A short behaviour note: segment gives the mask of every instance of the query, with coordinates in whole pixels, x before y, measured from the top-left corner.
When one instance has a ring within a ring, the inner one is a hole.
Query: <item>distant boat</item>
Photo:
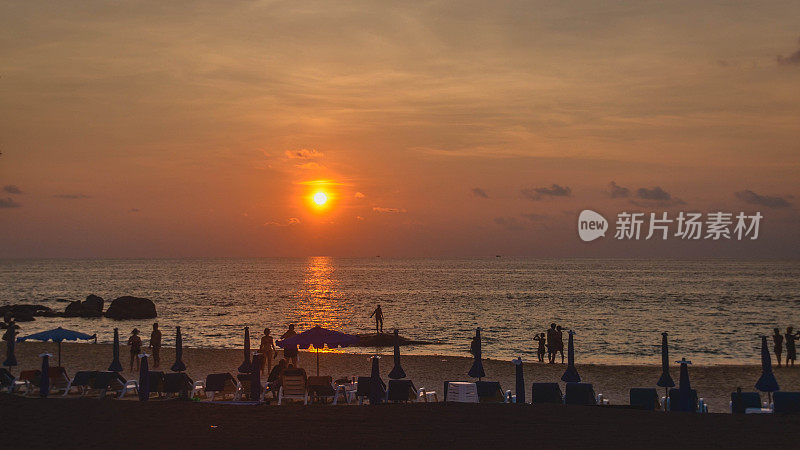
[[[499,255],[495,255],[496,258],[500,258],[502,256],[498,254]]]

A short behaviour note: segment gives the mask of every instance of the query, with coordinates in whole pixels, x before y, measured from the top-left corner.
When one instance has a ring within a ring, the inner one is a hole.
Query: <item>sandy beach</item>
[[[740,385],[745,391],[751,391],[760,374],[760,366],[693,366],[689,367],[692,386],[707,403],[711,412],[727,413],[730,394]],[[577,365],[582,381],[593,383],[597,393],[601,393],[615,405],[628,404],[630,387],[654,387],[660,375],[660,367],[653,365]],[[434,390],[441,394],[444,380],[468,380],[467,373],[471,365],[471,358],[408,355],[401,357],[402,365],[409,379],[413,380],[416,386]],[[187,373],[194,379],[203,379],[208,373],[225,372],[234,373],[244,357],[241,350],[185,348],[183,359],[187,366]],[[70,375],[79,370],[105,370],[111,361],[112,347],[106,344],[66,343],[62,343],[62,362]],[[370,372],[370,363],[368,355],[343,353],[319,352],[320,374],[336,377],[367,376]],[[21,370],[39,368],[41,359],[37,356],[44,351],[57,354],[57,345],[53,343],[24,342],[17,345],[17,357],[20,365],[13,370],[16,375]],[[566,366],[560,364],[524,363],[527,396],[532,382],[558,382]],[[483,360],[488,380],[498,380],[504,389],[514,389],[515,366],[509,361],[490,360]],[[775,373],[782,390],[800,390],[800,366],[793,368],[775,368]],[[316,372],[316,354],[301,351],[299,363],[311,374]],[[174,359],[174,348],[163,348],[161,370],[167,370]],[[381,365],[382,378],[386,379],[393,366],[393,357],[382,356]],[[127,372],[129,349],[122,345],[121,354],[126,377],[138,378],[138,373]],[[674,365],[671,373],[677,384],[678,366]]]

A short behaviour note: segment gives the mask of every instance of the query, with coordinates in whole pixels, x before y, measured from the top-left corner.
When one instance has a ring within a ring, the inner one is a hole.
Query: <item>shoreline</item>
[[[712,412],[727,413],[730,394],[740,386],[745,391],[751,391],[761,372],[760,365],[692,365],[689,369],[692,386],[706,402]],[[633,387],[654,387],[661,373],[660,365],[653,364],[631,365],[582,364],[578,361],[576,367],[584,382],[593,383],[596,393],[601,393],[615,405],[628,404],[629,389]],[[401,349],[401,365],[416,387],[437,391],[442,401],[444,381],[469,381],[467,374],[473,359],[465,356],[427,355],[403,355]],[[187,373],[192,379],[199,380],[211,373],[228,372],[234,373],[243,359],[243,349],[221,349],[185,347],[183,360],[187,367]],[[105,370],[111,362],[112,344],[103,344],[63,342],[62,347],[62,363],[70,376],[79,370]],[[320,374],[337,377],[368,376],[371,368],[369,354],[320,351],[319,356]],[[57,343],[23,342],[17,344],[16,353],[19,365],[11,371],[17,375],[21,370],[36,369],[41,365],[40,353],[45,351],[55,354],[51,364],[57,364]],[[527,362],[523,363],[527,397],[532,382],[560,382],[563,391],[564,383],[559,380],[567,365]],[[487,380],[499,381],[504,390],[515,390],[515,368],[511,360],[483,359]],[[782,391],[800,391],[800,366],[793,368],[773,368]],[[299,364],[312,376],[316,371],[316,352],[300,352]],[[174,348],[162,347],[161,368],[155,369],[151,358],[151,370],[168,371],[174,360]],[[128,371],[129,355],[127,345],[120,348],[121,361],[124,367],[123,376],[136,379],[139,373]],[[380,361],[381,376],[386,380],[393,366],[393,356],[383,354]],[[673,380],[678,383],[678,366],[673,364],[670,369]]]

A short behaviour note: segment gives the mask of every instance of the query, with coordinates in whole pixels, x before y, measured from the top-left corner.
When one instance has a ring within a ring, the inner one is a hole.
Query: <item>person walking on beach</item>
[[[795,340],[800,336],[800,332],[796,333],[793,332],[793,327],[789,326],[786,330],[785,338],[786,350],[786,366],[793,366],[796,359],[796,349]]]
[[[537,333],[533,340],[538,341],[537,356],[539,362],[544,362],[544,358],[546,350],[546,340],[545,333]]]
[[[136,371],[139,371],[139,360],[138,356],[142,350],[142,341],[139,335],[139,330],[136,328],[134,328],[130,337],[128,341],[128,345],[130,349],[130,371],[133,372],[134,362],[136,366]]]
[[[546,332],[546,343],[548,354],[548,363],[553,364],[555,360],[556,346],[557,335],[556,324],[551,322],[550,327]]]
[[[777,364],[778,367],[781,367],[781,356],[783,348],[783,337],[780,333],[779,328],[774,328],[773,340],[774,344],[774,352],[776,356]]]
[[[284,347],[284,359],[295,367],[297,367],[298,363],[298,349],[296,345]],[[292,337],[297,335],[294,324],[290,324],[287,331],[281,337],[282,340]]]
[[[149,347],[152,349],[153,355],[153,367],[156,368],[160,367],[160,353],[162,337],[162,334],[158,327],[158,323],[153,323],[153,330],[150,337]]]
[[[260,353],[265,356],[265,359],[262,359],[262,364],[260,369],[262,374],[264,373],[265,363],[266,361],[267,373],[270,373],[272,368],[272,362],[275,351],[276,351],[273,338],[270,334],[271,330],[268,328],[264,328],[264,334],[261,339],[259,350]]]
[[[556,354],[560,352],[561,356],[561,363],[564,364],[564,353],[563,332],[563,328],[559,325],[556,329],[556,348],[553,355],[553,359],[555,360]]]
[[[376,327],[376,335],[383,333],[383,319],[384,319],[382,310],[380,305],[378,304],[376,308],[373,312],[369,317],[370,318],[375,317]]]

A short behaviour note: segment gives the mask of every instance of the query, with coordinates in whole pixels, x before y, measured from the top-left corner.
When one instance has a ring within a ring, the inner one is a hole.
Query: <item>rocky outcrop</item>
[[[101,297],[91,294],[83,302],[79,301],[71,302],[66,308],[64,312],[64,317],[83,317],[87,318],[98,317],[103,317],[103,309],[104,301]]]
[[[7,314],[11,316],[18,322],[25,322],[34,321],[36,316],[47,317],[51,317],[56,314],[49,308],[41,305],[25,304],[18,304],[16,305],[6,305],[0,307],[0,316],[5,317]]]
[[[114,299],[105,313],[105,317],[117,320],[142,319],[155,318],[157,315],[155,304],[150,300],[146,298],[141,298],[130,296],[125,296]]]

